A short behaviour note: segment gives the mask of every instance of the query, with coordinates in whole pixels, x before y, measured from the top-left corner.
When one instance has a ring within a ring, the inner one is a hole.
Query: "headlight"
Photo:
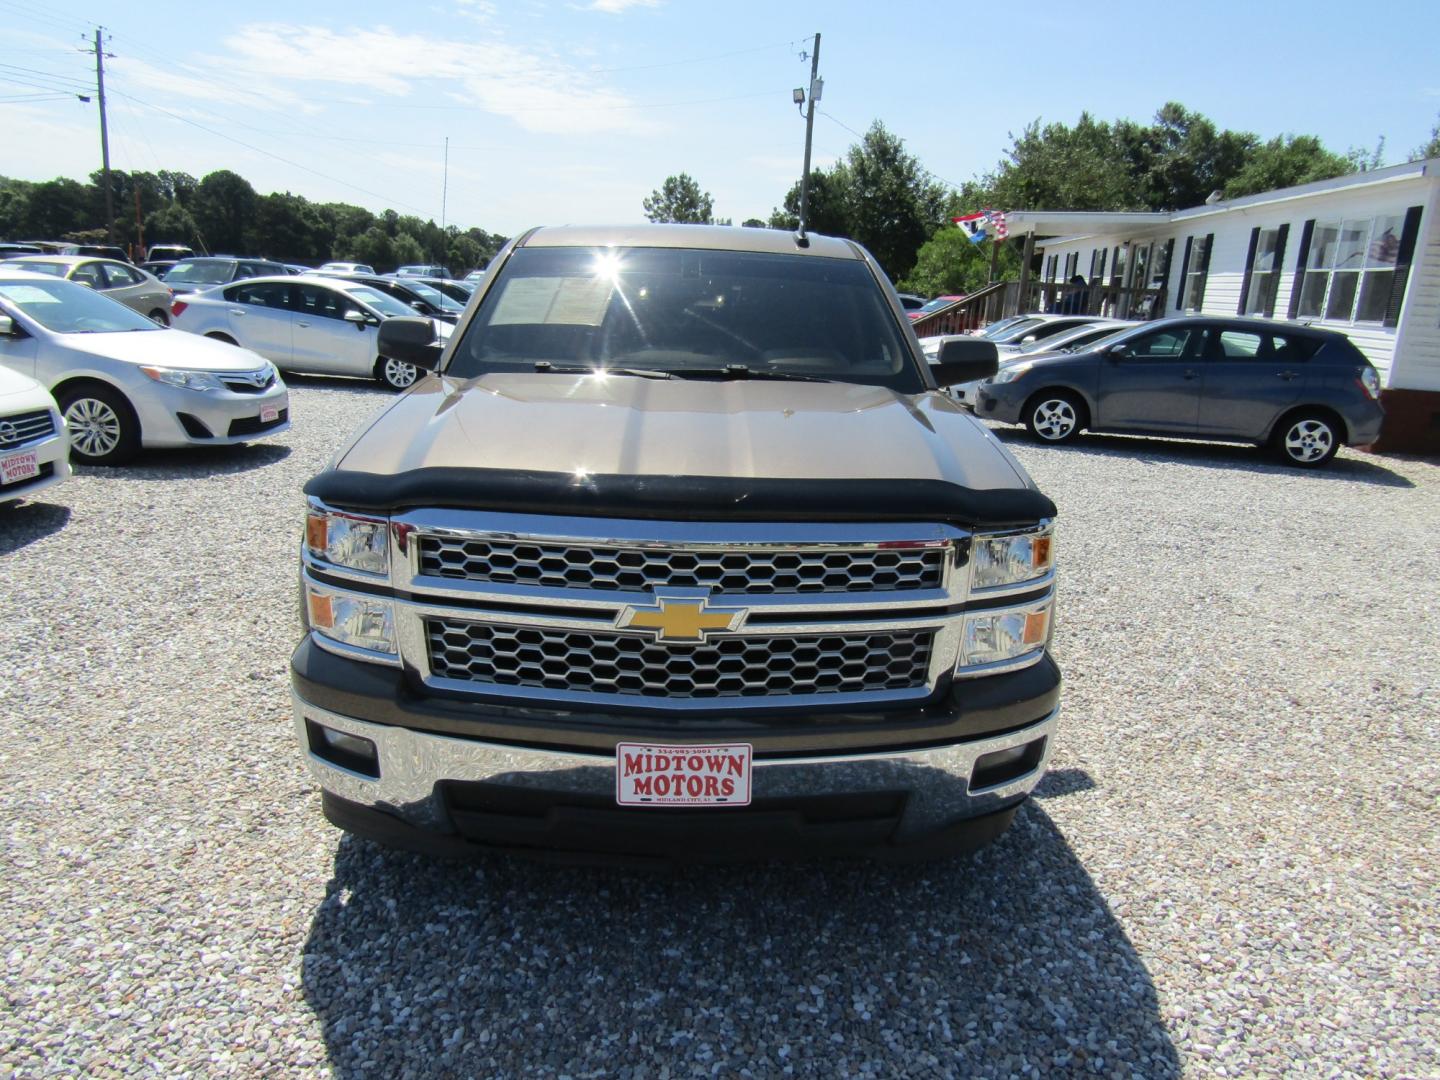
[[[1053,567],[1053,527],[1047,526],[1037,531],[999,536],[976,535],[971,546],[971,589],[980,590],[1018,584],[1045,577]]]
[[[1016,607],[977,612],[966,617],[958,666],[960,670],[1022,659],[1042,652],[1049,639],[1054,596],[1040,602]]]
[[[225,386],[214,372],[154,367],[142,367],[141,371],[154,381],[186,389],[198,391],[223,390]]]
[[[990,381],[994,384],[1004,384],[1012,381],[1027,373],[1034,366],[1029,361],[1003,365],[994,377]]]
[[[388,600],[320,588],[306,583],[306,607],[311,629],[327,638],[353,648],[381,654],[380,660],[396,656],[393,608]]]
[[[388,575],[388,519],[367,517],[336,512],[312,506],[308,513],[305,534],[306,549],[314,557],[335,565],[375,575]]]

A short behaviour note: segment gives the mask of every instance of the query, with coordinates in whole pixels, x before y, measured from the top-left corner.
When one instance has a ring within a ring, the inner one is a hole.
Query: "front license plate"
[[[263,406],[260,413],[260,423],[269,423],[279,419],[279,408],[276,406]]]
[[[0,483],[7,484],[15,483],[35,477],[39,474],[38,452],[29,451],[0,457]]]
[[[616,750],[616,798],[621,806],[743,806],[750,804],[753,749],[750,744],[732,744],[694,746],[619,743]]]

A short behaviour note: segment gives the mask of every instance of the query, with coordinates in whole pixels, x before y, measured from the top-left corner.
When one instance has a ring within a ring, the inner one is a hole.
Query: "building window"
[[[1183,310],[1198,311],[1202,309],[1209,262],[1209,249],[1213,233],[1202,237],[1195,237],[1183,285],[1182,302],[1181,306]]]
[[[1403,215],[1379,215],[1371,219],[1349,219],[1339,222],[1317,222],[1314,228],[1298,311],[1298,316],[1343,322],[1382,322],[1394,283],[1396,266],[1404,223]]]
[[[1259,232],[1243,314],[1268,316],[1273,310],[1273,301],[1280,273],[1279,260],[1282,256],[1281,252],[1279,228],[1269,228]]]

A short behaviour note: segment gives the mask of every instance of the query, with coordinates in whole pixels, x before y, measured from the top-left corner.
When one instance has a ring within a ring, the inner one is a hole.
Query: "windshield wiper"
[[[539,372],[566,374],[630,376],[653,379],[669,379],[674,376],[671,372],[654,369],[619,367],[593,367],[582,365],[559,365],[544,360],[535,362],[534,369]]]
[[[826,383],[834,382],[834,380],[808,375],[771,369],[755,369],[743,364],[730,364],[717,368],[679,368],[672,373],[679,378],[707,378],[740,380],[745,379]]]

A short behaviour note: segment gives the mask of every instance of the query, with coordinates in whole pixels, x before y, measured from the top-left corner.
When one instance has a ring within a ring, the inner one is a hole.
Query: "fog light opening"
[[[1026,744],[985,754],[977,759],[973,768],[969,787],[971,793],[1007,784],[1035,770],[1043,759],[1047,739],[1043,737]]]
[[[372,778],[378,778],[380,774],[377,747],[373,741],[320,725],[308,719],[306,725],[311,751],[323,760],[338,767]]]

